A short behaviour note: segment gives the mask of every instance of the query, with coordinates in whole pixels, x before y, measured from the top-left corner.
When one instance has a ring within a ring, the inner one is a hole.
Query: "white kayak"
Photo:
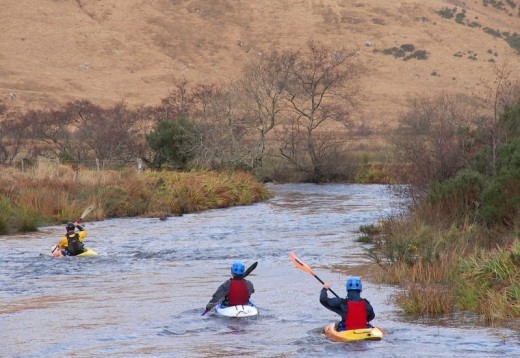
[[[253,317],[258,315],[258,308],[254,304],[250,302],[249,304],[243,305],[227,306],[220,303],[215,307],[216,314],[219,316],[228,317],[236,317],[240,318],[245,317]]]

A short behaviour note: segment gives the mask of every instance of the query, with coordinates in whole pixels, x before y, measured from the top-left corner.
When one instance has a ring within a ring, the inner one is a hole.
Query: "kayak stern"
[[[364,328],[351,330],[341,331],[336,331],[335,323],[331,323],[324,327],[324,332],[327,337],[334,341],[339,342],[346,342],[364,340],[368,340],[377,341],[383,339],[383,332],[380,328],[376,327],[370,328]]]

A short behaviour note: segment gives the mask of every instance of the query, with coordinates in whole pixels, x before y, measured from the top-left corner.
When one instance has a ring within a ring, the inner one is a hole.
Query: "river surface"
[[[398,289],[363,280],[363,296],[369,299],[377,313],[374,324],[383,328],[386,334],[383,340],[375,342],[333,343],[322,334],[323,326],[340,318],[320,305],[319,296],[321,285],[314,277],[294,267],[287,256],[292,250],[341,296],[345,294],[344,285],[349,271],[359,273],[370,262],[364,255],[365,245],[355,241],[360,225],[370,224],[395,212],[398,200],[385,185],[326,185],[292,184],[269,186],[275,195],[268,201],[249,206],[215,210],[169,218],[165,221],[153,218],[116,219],[86,223],[86,244],[100,254],[96,257],[54,258],[45,255],[64,232],[63,226],[46,227],[33,234],[0,237],[0,357],[325,357],[496,357],[501,356],[520,357],[520,339],[517,331],[483,326],[476,317],[455,316],[416,320],[405,314],[389,300]],[[229,277],[230,266],[236,260],[242,260],[247,267],[257,260],[258,266],[249,277],[257,290],[251,299],[260,307],[260,315],[254,319],[228,319],[209,314],[201,316],[206,304],[217,287]]]

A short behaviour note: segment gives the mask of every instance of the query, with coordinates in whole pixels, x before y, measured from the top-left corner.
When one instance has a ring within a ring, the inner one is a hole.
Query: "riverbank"
[[[95,209],[89,213],[88,220],[99,220],[118,217],[157,217],[164,219],[172,215],[176,216],[211,209],[250,204],[268,199],[271,195],[268,189],[251,175],[244,172],[221,172],[201,170],[186,172],[140,172],[133,169],[126,169],[118,171],[75,170],[68,166],[60,165],[40,165],[24,172],[11,168],[0,169],[0,180],[2,184],[0,191],[0,234],[35,231],[40,226],[57,224],[77,220],[86,207],[94,205]]]
[[[476,313],[482,316],[488,324],[513,328],[520,331],[520,240],[513,234],[497,230],[490,230],[475,223],[461,227],[453,226],[446,227],[411,214],[408,218],[382,220],[379,225],[361,227],[365,235],[361,241],[374,243],[369,255],[381,269],[377,281],[401,287],[402,291],[394,297],[394,302],[407,313],[425,317],[450,314],[463,311]]]

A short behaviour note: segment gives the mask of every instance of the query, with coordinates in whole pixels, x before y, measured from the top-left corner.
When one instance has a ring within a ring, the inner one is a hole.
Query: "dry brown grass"
[[[0,98],[12,106],[23,108],[51,106],[77,99],[87,99],[102,105],[111,105],[123,99],[132,105],[148,104],[155,105],[172,89],[175,81],[184,78],[196,82],[223,82],[238,77],[242,64],[270,49],[301,49],[310,37],[330,45],[355,49],[367,72],[363,79],[363,104],[356,114],[383,132],[396,124],[396,116],[409,99],[425,94],[433,94],[443,91],[471,94],[481,90],[480,80],[491,81],[494,76],[492,59],[499,62],[509,61],[514,74],[520,72],[520,56],[504,41],[483,32],[441,17],[436,12],[445,7],[466,9],[466,17],[488,27],[512,33],[520,28],[520,17],[489,7],[484,7],[481,0],[469,0],[455,3],[442,0],[419,0],[404,2],[372,0],[357,1],[325,0],[319,1],[163,0],[136,1],[126,0],[99,1],[93,0],[62,1],[48,0],[27,0],[23,1],[1,1],[0,6]],[[404,61],[375,51],[409,43],[429,53],[429,59]],[[468,60],[469,54],[478,54],[477,60]],[[461,58],[453,55],[458,52],[464,54]]]
[[[269,191],[249,173],[235,172],[195,171],[189,172],[138,172],[134,170],[116,171],[101,171],[75,170],[66,166],[40,163],[34,170],[20,172],[10,168],[0,169],[0,233],[24,230],[34,230],[38,225],[64,222],[76,219],[87,206],[95,204],[96,208],[89,216],[89,221],[113,217],[138,216],[163,217],[216,208],[250,204],[267,199],[270,195]]]

